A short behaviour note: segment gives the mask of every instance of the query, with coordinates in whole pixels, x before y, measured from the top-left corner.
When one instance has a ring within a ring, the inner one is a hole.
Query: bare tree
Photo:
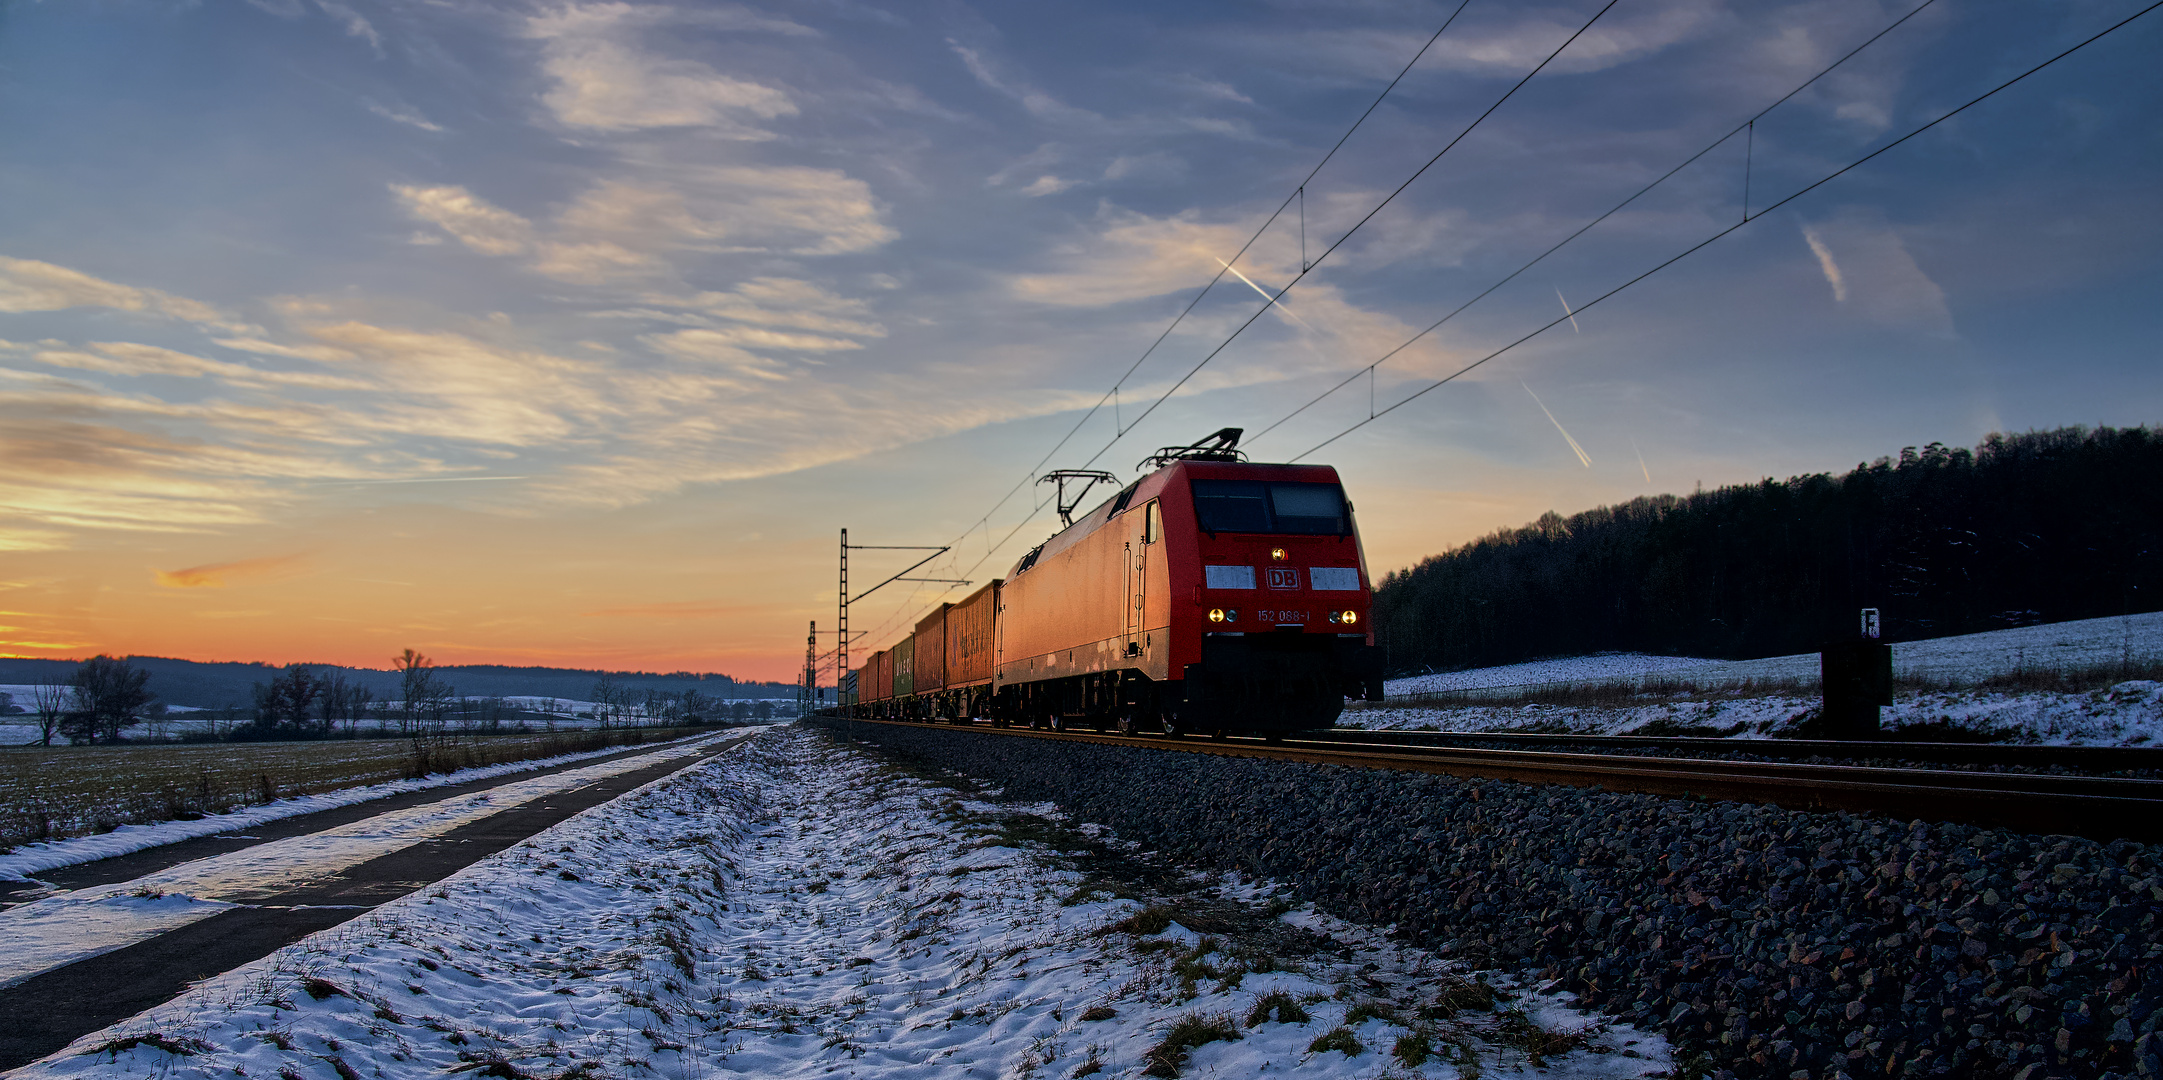
[[[626,692],[610,675],[603,674],[596,682],[592,691],[595,717],[602,727],[610,727],[618,716],[618,711],[623,705]]]
[[[31,688],[31,710],[37,718],[40,734],[40,745],[50,746],[53,737],[60,732],[63,717],[74,706],[74,695],[70,686],[54,684],[39,684]]]
[[[63,734],[95,743],[101,734],[109,742],[117,742],[123,729],[140,722],[144,708],[153,698],[144,688],[149,673],[111,656],[102,654],[82,663],[71,680],[76,706],[62,717]]]

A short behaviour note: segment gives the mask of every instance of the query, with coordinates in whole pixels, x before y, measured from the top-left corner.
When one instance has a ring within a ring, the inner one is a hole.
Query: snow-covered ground
[[[179,998],[17,1071],[19,1077],[112,1075],[421,1077],[463,1071],[485,1076],[1049,1078],[1156,1075],[1247,1077],[1287,1071],[1320,1078],[1505,1076],[1626,1077],[1665,1075],[1673,1063],[1663,1040],[1571,1009],[1567,1001],[1495,974],[1466,972],[1373,930],[1271,905],[1272,884],[1189,875],[1177,896],[1113,897],[1140,887],[1112,872],[1085,877],[1061,850],[1094,851],[1100,871],[1138,858],[1100,830],[1063,821],[1051,807],[1005,808],[875,762],[811,732],[781,728],[740,749],[577,816],[428,889],[193,988]]]
[[[551,767],[627,751],[621,746],[434,774],[424,778],[393,781],[279,799],[189,821],[172,820],[140,825],[122,825],[104,834],[25,844],[0,855],[0,880],[24,880],[40,872],[121,855],[192,838],[243,829],[277,820],[370,801],[393,795]]]
[[[1955,685],[1976,683],[1989,677],[2033,670],[2073,670],[2122,662],[2143,663],[2163,658],[2163,611],[2129,616],[2072,621],[1894,644],[1892,650],[1896,677],[1934,680]],[[1653,676],[1682,680],[1709,687],[1746,681],[1817,680],[1820,660],[1815,652],[1743,661],[1726,661],[1638,654],[1609,654],[1538,661],[1466,671],[1439,673],[1387,681],[1386,692],[1391,696],[1415,693],[1635,680]]]
[[[62,891],[0,911],[0,938],[9,946],[0,953],[0,986],[70,963],[142,941],[236,905],[263,898],[437,836],[528,801],[590,784],[616,774],[704,751],[711,743],[745,735],[741,729],[663,748],[657,751],[512,783],[386,813],[330,830],[253,846],[180,865],[117,884]]]
[[[1769,696],[1652,703],[1618,707],[1539,706],[1400,706],[1347,708],[1337,726],[1373,730],[1431,730],[1447,732],[1529,732],[1609,735],[1620,734],[1703,735],[1748,738],[1793,737],[1795,725],[1822,704],[1816,697]],[[1907,725],[1943,725],[1990,739],[2037,745],[2163,746],[2163,682],[2131,681],[2089,694],[1983,691],[1903,692],[1896,695],[1896,704],[1881,709],[1881,727],[1891,731]]]
[[[1385,686],[1391,696],[1469,690],[1464,698],[1379,707],[1352,706],[1338,720],[1340,728],[1593,734],[1698,734],[1750,738],[1791,737],[1794,727],[1822,704],[1816,696],[1777,692],[1746,696],[1721,692],[1750,683],[1815,685],[1820,657],[1812,653],[1747,661],[1720,661],[1635,654],[1610,654],[1548,660],[1391,680]],[[2149,663],[2163,657],[2163,612],[2020,628],[1892,645],[1895,674],[1957,687],[1945,690],[1903,691],[1881,713],[1881,726],[1941,725],[1996,739],[2029,744],[2163,746],[2163,683],[2135,679],[2089,693],[2025,692],[1968,688],[1989,677],[2028,671],[2071,671],[2123,663]],[[1650,682],[1683,683],[1702,691],[1704,700],[1654,702],[1610,707],[1476,704],[1482,697],[1530,690]]]

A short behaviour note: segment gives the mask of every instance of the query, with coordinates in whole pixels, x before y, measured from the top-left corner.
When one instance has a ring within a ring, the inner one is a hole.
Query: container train
[[[1192,446],[1165,448],[1142,463],[1150,471],[1021,557],[1006,576],[924,614],[910,633],[843,677],[839,696],[843,715],[875,719],[966,722],[1180,734],[1276,733],[1332,726],[1348,697],[1382,698],[1382,658],[1371,631],[1371,584],[1352,511],[1335,470],[1329,466],[1249,463],[1236,447],[1240,429],[1226,429]]]

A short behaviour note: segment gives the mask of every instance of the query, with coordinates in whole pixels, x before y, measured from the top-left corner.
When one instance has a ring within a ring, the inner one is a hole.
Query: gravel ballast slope
[[[2082,1077],[2163,1075],[2157,914],[2163,903],[2158,851],[2140,844],[2024,835],[2001,830],[1598,791],[1005,737],[940,729],[856,725],[855,731],[889,748],[1004,785],[1009,798],[1050,801],[1180,861],[1285,879],[1324,910],[1363,923],[1396,923],[1405,935],[1466,959],[1543,966],[1548,977],[1636,1023],[1664,1026],[1676,1043],[1737,1077],[1851,1076]]]

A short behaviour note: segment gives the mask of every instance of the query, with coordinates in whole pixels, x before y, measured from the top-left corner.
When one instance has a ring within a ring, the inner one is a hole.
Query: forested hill
[[[595,684],[605,674],[621,687],[679,692],[692,689],[713,698],[786,698],[795,691],[792,684],[739,681],[724,674],[677,672],[667,674],[497,665],[454,665],[435,668],[437,675],[460,695],[475,697],[510,696],[541,696],[590,701]],[[282,669],[261,663],[211,663],[156,657],[129,657],[130,663],[151,673],[147,689],[165,703],[208,708],[243,707],[252,701],[253,684],[271,682]],[[64,683],[78,666],[76,661],[0,658],[0,684]],[[337,671],[375,693],[379,700],[398,697],[401,676],[397,671],[319,665],[319,673]]]
[[[1662,495],[1508,529],[1387,576],[1377,590],[1377,628],[1393,672],[1461,668],[1610,650],[1741,659],[1813,651],[1834,634],[1852,634],[1859,607],[1881,608],[1888,638],[1897,641],[2163,608],[2163,436],[2150,429],[2072,428],[1989,437],[1977,449],[1909,448],[1840,476],[1815,474],[1682,496]]]

